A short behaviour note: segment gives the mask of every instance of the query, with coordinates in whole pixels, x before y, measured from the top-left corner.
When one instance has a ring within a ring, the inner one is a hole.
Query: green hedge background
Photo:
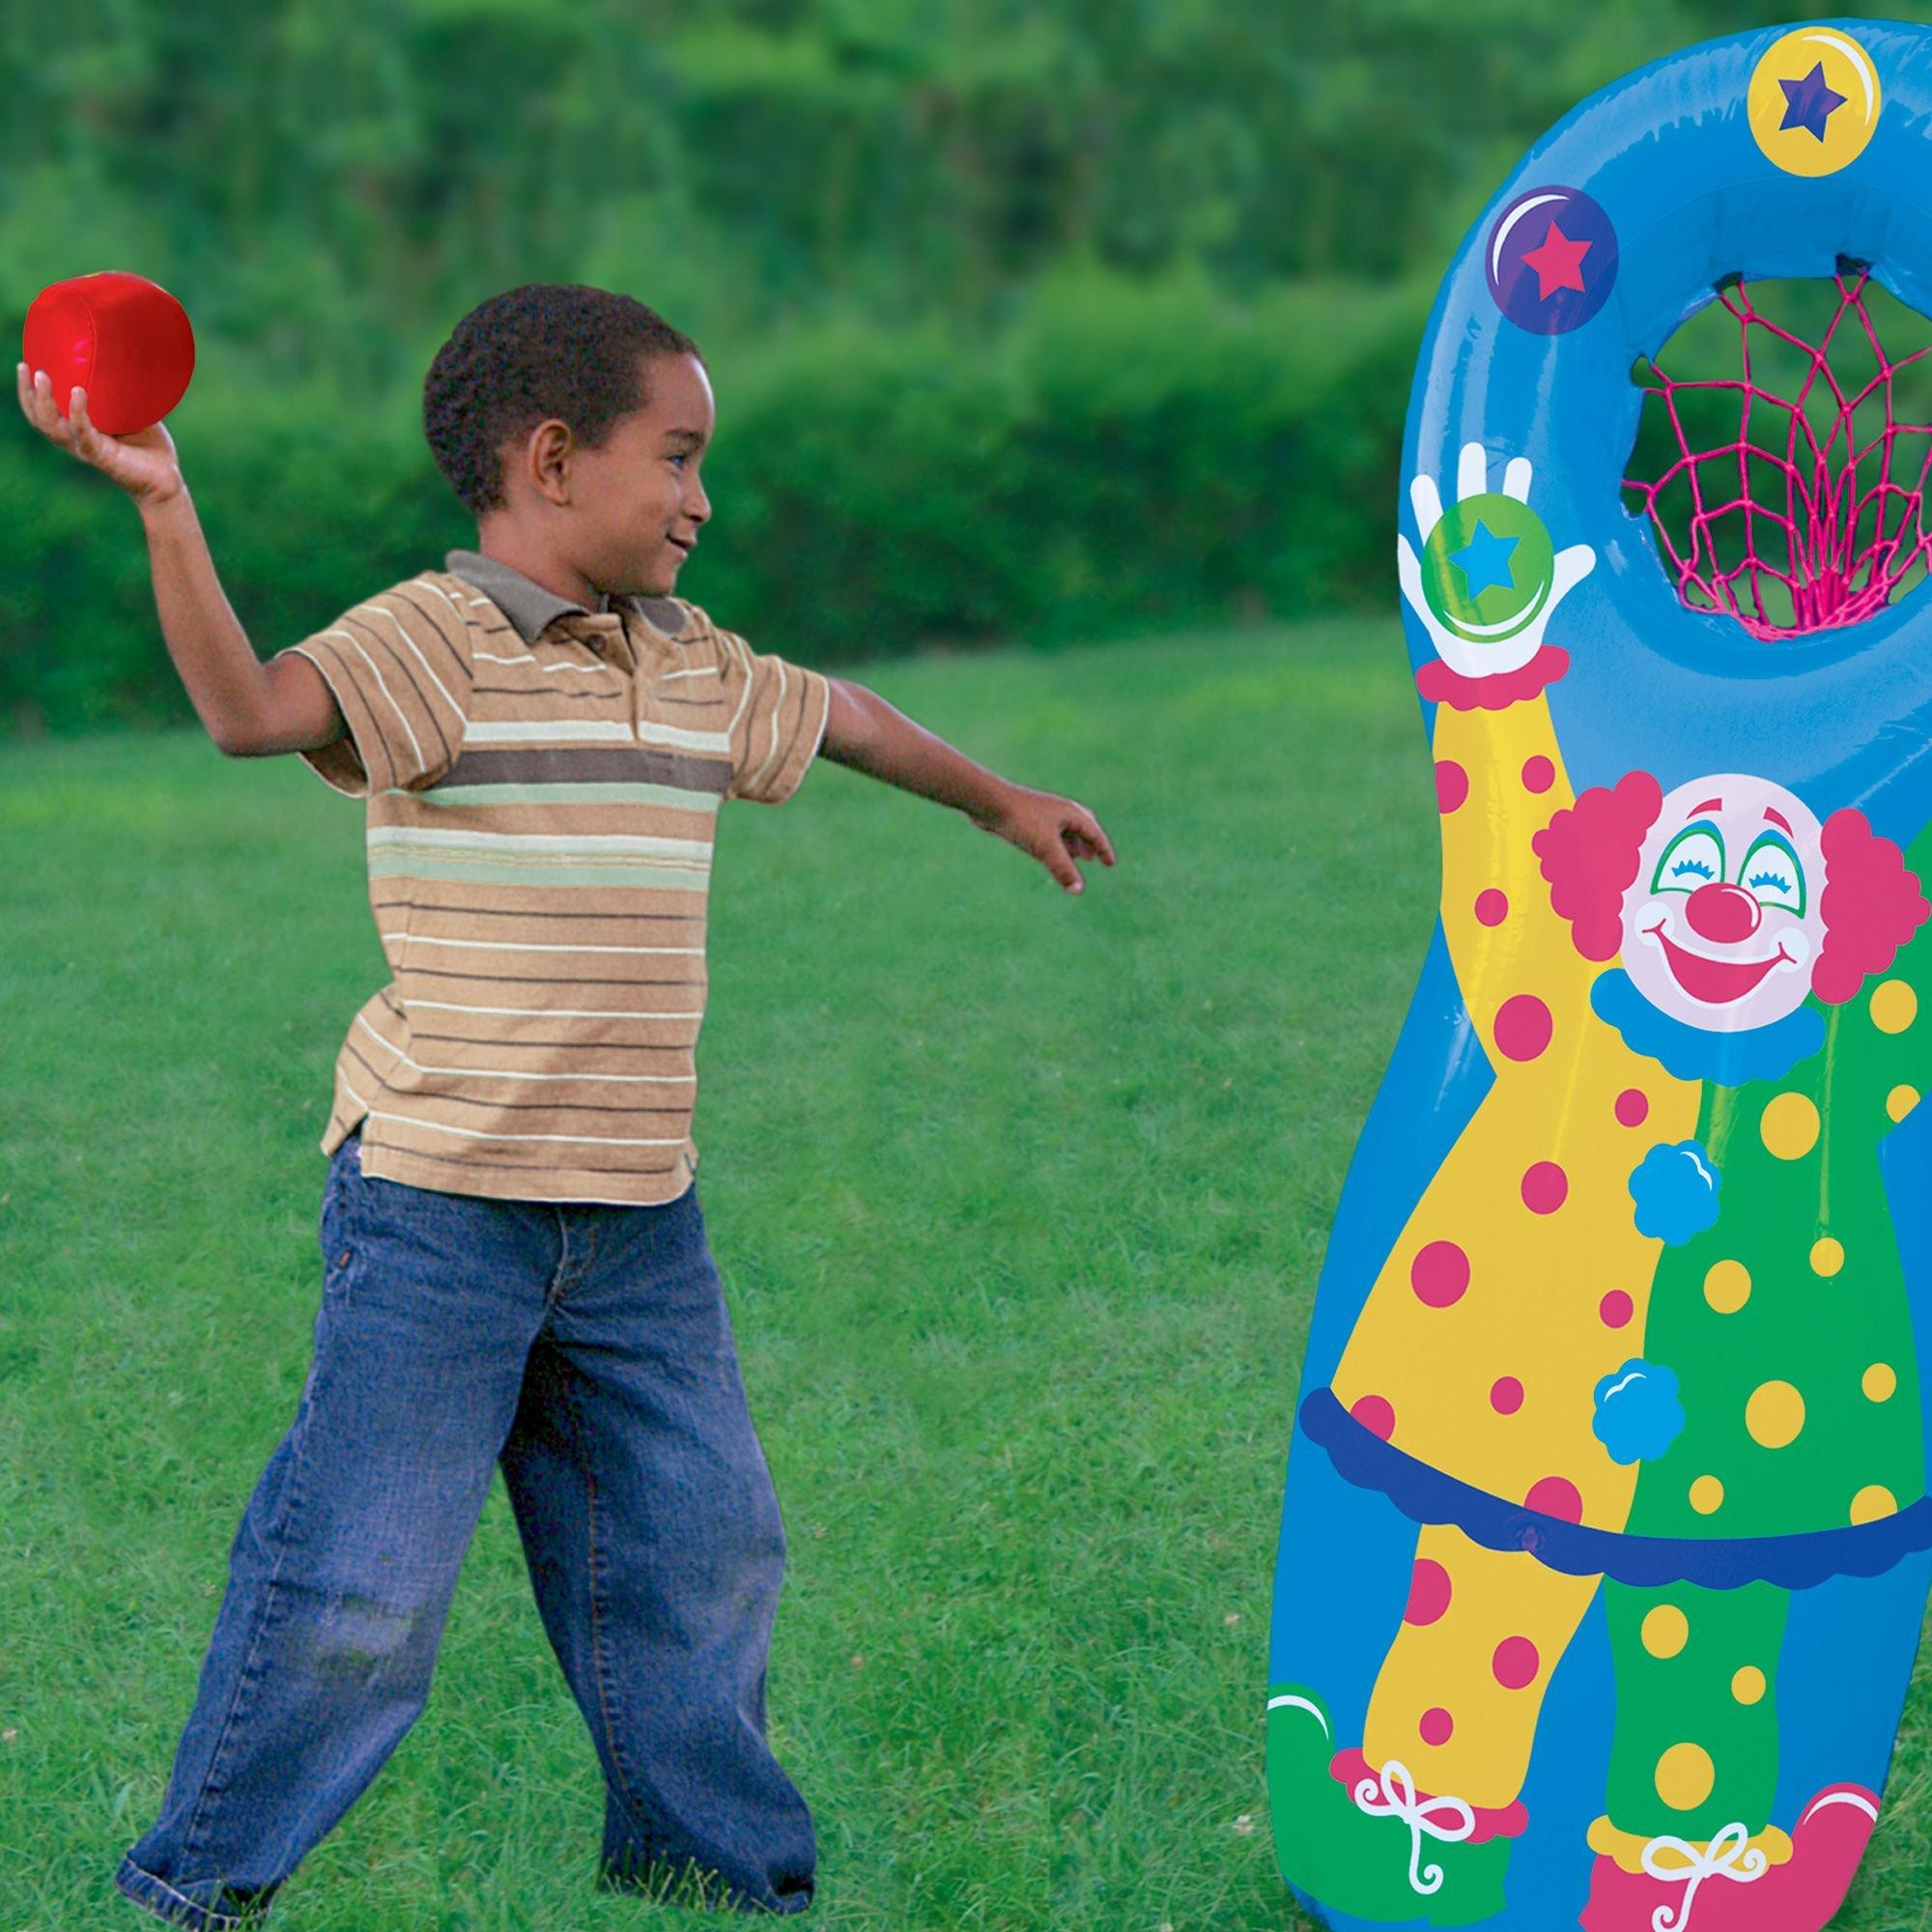
[[[1273,9],[1219,0],[738,0],[697,7],[557,0],[74,0],[55,27],[36,9],[0,9],[0,256],[12,339],[40,286],[109,266],[150,274],[185,302],[198,331],[197,378],[171,420],[229,598],[264,656],[475,535],[422,444],[419,384],[435,350],[472,304],[522,280],[583,280],[639,295],[704,345],[719,399],[711,534],[679,587],[757,644],[826,665],[931,646],[1062,640],[1389,603],[1396,462],[1411,366],[1433,292],[1459,240],[1523,146],[1586,94],[1646,61],[1707,36],[1807,15],[1795,7],[1675,0],[1548,13],[1499,0],[1372,0]],[[53,451],[17,416],[0,445],[0,735],[191,721],[156,624],[138,522],[111,485]]]

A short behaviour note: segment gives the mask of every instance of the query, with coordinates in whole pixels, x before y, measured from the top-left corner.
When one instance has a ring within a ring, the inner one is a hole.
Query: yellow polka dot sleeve
[[[1547,703],[1541,696],[1493,711],[1458,711],[1445,703],[1436,709],[1434,744],[1443,839],[1441,919],[1460,988],[1477,1030],[1496,1058],[1498,1022],[1504,1027],[1503,1054],[1510,1053],[1509,1034],[1523,1008],[1505,1012],[1507,1003],[1525,991],[1548,1008],[1586,1007],[1589,984],[1604,967],[1576,953],[1567,923],[1555,911],[1531,840],[1557,810],[1575,804]]]

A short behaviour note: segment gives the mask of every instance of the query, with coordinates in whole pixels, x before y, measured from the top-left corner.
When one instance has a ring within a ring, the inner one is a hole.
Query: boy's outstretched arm
[[[1082,893],[1085,882],[1074,861],[1097,859],[1111,867],[1115,852],[1102,827],[1086,808],[1068,799],[1009,781],[972,760],[863,686],[829,676],[830,707],[820,753],[836,762],[961,810],[978,826],[1011,842],[1039,861],[1069,895]]]

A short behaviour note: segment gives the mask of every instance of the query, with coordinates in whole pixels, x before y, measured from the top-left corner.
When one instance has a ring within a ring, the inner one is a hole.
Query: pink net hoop
[[[1932,353],[1932,343],[1895,360],[1888,358],[1865,304],[1866,270],[1844,265],[1835,275],[1836,308],[1815,346],[1758,311],[1741,279],[1719,289],[1719,300],[1738,324],[1740,376],[1675,381],[1654,359],[1639,377],[1646,425],[1656,409],[1662,422],[1655,440],[1677,453],[1658,476],[1624,478],[1634,513],[1648,513],[1667,570],[1686,608],[1733,616],[1756,639],[1779,639],[1861,621],[1889,606],[1932,555],[1924,504],[1927,471],[1932,463],[1932,423],[1899,418],[1898,375]],[[1784,396],[1765,384],[1773,379],[1793,391]]]

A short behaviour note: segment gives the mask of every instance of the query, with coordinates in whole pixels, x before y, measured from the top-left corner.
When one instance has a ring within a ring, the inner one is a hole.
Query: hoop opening
[[[1717,300],[1687,320],[1651,361],[1640,360],[1631,374],[1646,393],[1623,491],[1627,510],[1651,519],[1662,563],[1689,610],[1731,615],[1755,638],[1772,641],[1867,619],[1916,587],[1932,560],[1932,521],[1926,501],[1932,440],[1932,325],[1869,279],[1865,266],[1842,259],[1832,280],[1746,282],[1735,274],[1717,284]],[[1920,345],[1894,358],[1884,346],[1886,339]]]

